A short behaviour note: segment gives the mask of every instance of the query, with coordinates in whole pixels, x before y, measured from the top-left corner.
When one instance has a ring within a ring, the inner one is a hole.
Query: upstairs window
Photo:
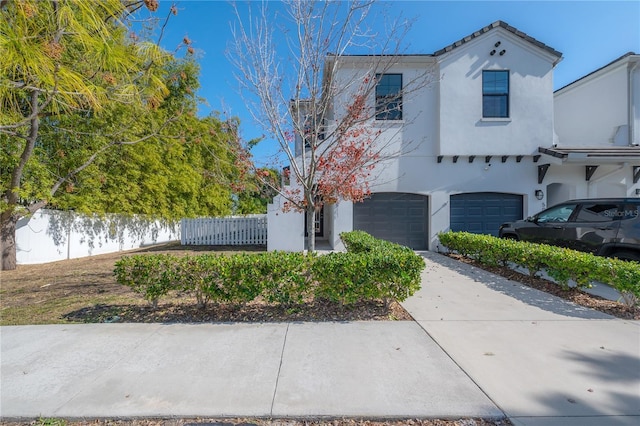
[[[402,74],[378,74],[376,77],[377,82],[375,91],[376,97],[376,120],[402,120]]]
[[[485,70],[483,73],[483,117],[488,118],[509,118],[509,71],[504,70],[494,71]]]

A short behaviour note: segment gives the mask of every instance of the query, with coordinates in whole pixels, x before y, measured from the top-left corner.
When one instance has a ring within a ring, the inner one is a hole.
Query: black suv
[[[640,199],[620,198],[588,199],[567,201],[549,208],[525,220],[501,224],[499,231],[499,237],[561,246],[598,255],[616,257],[627,260],[640,261]]]

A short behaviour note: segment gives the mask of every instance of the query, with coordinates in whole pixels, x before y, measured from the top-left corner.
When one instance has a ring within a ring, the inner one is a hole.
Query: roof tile
[[[432,55],[437,56],[449,52],[455,48],[460,46],[470,41],[495,28],[499,27],[503,28],[517,36],[552,54],[558,57],[562,57],[562,53],[528,35],[503,21],[498,20],[487,26],[437,51]]]

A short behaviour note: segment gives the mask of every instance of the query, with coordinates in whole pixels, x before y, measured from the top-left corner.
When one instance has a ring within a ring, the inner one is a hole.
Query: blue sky
[[[554,84],[557,89],[591,72],[630,51],[640,53],[640,0],[610,1],[423,1],[394,1],[391,10],[402,11],[403,16],[416,19],[405,41],[407,45],[406,53],[432,53],[497,20],[502,20],[542,42],[563,53],[563,60],[555,67]],[[230,26],[235,17],[231,4],[225,0],[176,0],[179,11],[177,16],[172,17],[163,40],[164,47],[171,50],[187,35],[192,41],[201,67],[201,88],[198,94],[207,100],[208,105],[200,107],[200,115],[206,115],[213,111],[223,111],[240,118],[242,137],[247,140],[263,135],[263,130],[256,127],[246,109],[237,89],[233,68],[226,59],[225,51],[231,38]],[[268,152],[273,152],[273,143],[267,139],[252,151],[257,162],[267,161]],[[159,16],[164,16],[173,2],[167,0],[160,0]],[[244,7],[247,2],[240,0],[239,4]],[[391,0],[381,2],[389,6]]]

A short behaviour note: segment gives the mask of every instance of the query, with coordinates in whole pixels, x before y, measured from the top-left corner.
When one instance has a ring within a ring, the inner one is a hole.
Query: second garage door
[[[473,233],[488,234],[497,236],[501,224],[505,222],[519,220],[523,218],[522,196],[513,194],[485,192],[483,193],[469,193],[452,195],[450,199],[450,227],[452,231],[465,231]]]
[[[375,193],[369,199],[353,204],[353,225],[354,229],[365,231],[378,238],[404,245],[413,249],[422,250],[427,249],[428,233],[428,198],[422,195],[403,193]]]

